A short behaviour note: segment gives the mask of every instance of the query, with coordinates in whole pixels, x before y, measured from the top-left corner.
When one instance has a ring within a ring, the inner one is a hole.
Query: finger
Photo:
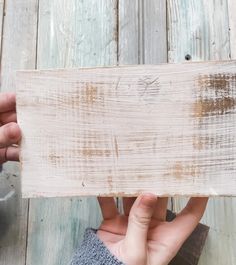
[[[98,201],[101,209],[104,220],[106,220],[114,218],[119,214],[118,210],[116,206],[114,198],[108,197],[98,197]]]
[[[136,199],[136,197],[124,197],[123,200],[123,205],[124,213],[127,217],[128,216],[133,205]]]
[[[12,122],[0,127],[0,148],[6,147],[16,143],[20,140],[21,136],[21,132],[19,126],[15,123]]]
[[[5,112],[11,111],[15,110],[16,106],[16,98],[15,93],[11,93],[7,92],[9,93],[1,93],[0,96],[0,113]]]
[[[4,163],[8,161],[19,161],[19,147],[10,146],[10,147],[0,149],[0,164]]]
[[[138,197],[134,203],[130,211],[128,224],[127,231],[125,239],[125,245],[131,249],[135,249],[139,251],[146,249],[147,234],[150,222],[154,211],[157,198],[155,195],[151,194],[143,194]]]
[[[176,241],[177,241],[182,245],[184,242],[189,236],[191,234],[198,224],[204,213],[208,200],[208,198],[203,198],[197,197],[199,198],[191,198],[184,209],[182,210],[172,222],[172,224],[171,224],[174,230],[172,234],[176,235]]]
[[[16,122],[17,120],[17,116],[15,111],[10,111],[8,112],[0,113],[0,123],[3,124],[9,123],[12,122]]]
[[[167,208],[168,201],[168,197],[163,197],[165,198],[158,198],[155,209],[153,216],[153,218],[159,221],[164,221],[166,220]]]

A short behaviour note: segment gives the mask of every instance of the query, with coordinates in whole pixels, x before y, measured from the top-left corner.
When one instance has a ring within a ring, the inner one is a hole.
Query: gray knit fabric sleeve
[[[96,233],[96,230],[90,228],[86,229],[86,230],[82,244],[75,254],[71,262],[71,265],[125,265],[121,262],[113,255],[110,252],[100,239],[98,237]]]

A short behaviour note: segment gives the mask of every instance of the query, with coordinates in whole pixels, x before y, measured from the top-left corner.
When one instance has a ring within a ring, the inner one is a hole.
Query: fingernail
[[[10,124],[9,123],[8,132],[8,136],[11,140],[12,139],[18,140],[20,137],[20,135],[21,133],[18,125],[14,123]]]
[[[139,204],[140,206],[151,207],[155,204],[157,200],[157,196],[153,194],[149,193],[145,193],[145,194],[140,195],[140,199]]]

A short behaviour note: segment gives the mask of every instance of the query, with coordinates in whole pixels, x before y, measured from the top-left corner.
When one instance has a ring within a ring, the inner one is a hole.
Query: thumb
[[[149,226],[155,207],[157,201],[157,197],[155,195],[151,194],[142,194],[137,198],[132,207],[130,212],[127,230],[125,241],[125,245],[129,247],[129,249],[135,249],[139,251],[144,250],[146,250],[147,233],[148,233]]]

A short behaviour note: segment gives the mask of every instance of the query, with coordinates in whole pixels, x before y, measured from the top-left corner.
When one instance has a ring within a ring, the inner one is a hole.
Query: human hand
[[[102,197],[98,198],[104,220],[96,234],[110,251],[110,252],[126,265],[166,265],[172,260],[185,241],[193,231],[199,222],[205,210],[207,204],[208,198],[191,198],[186,206],[177,216],[172,222],[166,222],[167,198],[158,198],[154,195],[150,194],[144,194],[136,198],[123,198],[124,215],[119,214],[117,207],[113,198],[108,198]]]
[[[0,165],[5,162],[8,161],[18,161],[19,159],[19,149],[17,145],[21,137],[21,132],[19,127],[17,123],[16,110],[16,98],[14,93],[1,93],[0,96]]]

